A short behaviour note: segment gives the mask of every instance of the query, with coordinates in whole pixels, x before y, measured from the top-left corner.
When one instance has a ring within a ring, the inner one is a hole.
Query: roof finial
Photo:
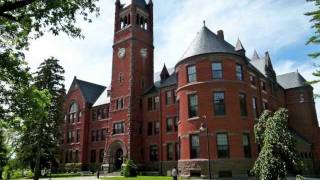
[[[206,27],[206,22],[207,21],[203,20],[203,26]]]

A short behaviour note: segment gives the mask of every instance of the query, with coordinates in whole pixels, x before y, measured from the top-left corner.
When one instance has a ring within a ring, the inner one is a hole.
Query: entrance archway
[[[108,157],[109,170],[112,172],[121,170],[121,167],[124,161],[127,154],[127,150],[123,142],[118,140],[113,142],[109,145],[108,152],[107,152],[109,159]]]

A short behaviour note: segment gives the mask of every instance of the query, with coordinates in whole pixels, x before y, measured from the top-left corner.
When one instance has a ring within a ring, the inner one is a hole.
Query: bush
[[[65,171],[70,173],[73,172],[77,172],[81,170],[81,163],[67,163],[66,165],[65,163],[64,169]]]
[[[125,177],[136,177],[137,175],[137,167],[132,160],[126,160],[125,164],[122,166],[121,171],[121,175]]]

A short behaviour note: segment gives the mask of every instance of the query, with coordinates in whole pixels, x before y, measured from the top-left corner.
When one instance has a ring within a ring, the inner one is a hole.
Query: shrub
[[[125,177],[136,177],[137,175],[137,167],[134,163],[133,161],[128,159],[122,167],[121,170],[121,175]]]

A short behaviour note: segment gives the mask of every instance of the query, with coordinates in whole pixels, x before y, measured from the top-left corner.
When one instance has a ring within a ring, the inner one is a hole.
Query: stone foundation
[[[226,176],[239,177],[248,177],[248,172],[252,169],[254,162],[254,160],[248,159],[238,159],[240,160],[232,159],[222,159],[220,160],[213,160],[210,162],[211,168],[211,177],[214,178]],[[195,159],[193,160],[179,160],[178,165],[179,172],[181,176],[185,178],[189,178],[193,176],[195,176],[203,178],[207,178],[209,177],[208,168],[208,160],[206,159]]]

